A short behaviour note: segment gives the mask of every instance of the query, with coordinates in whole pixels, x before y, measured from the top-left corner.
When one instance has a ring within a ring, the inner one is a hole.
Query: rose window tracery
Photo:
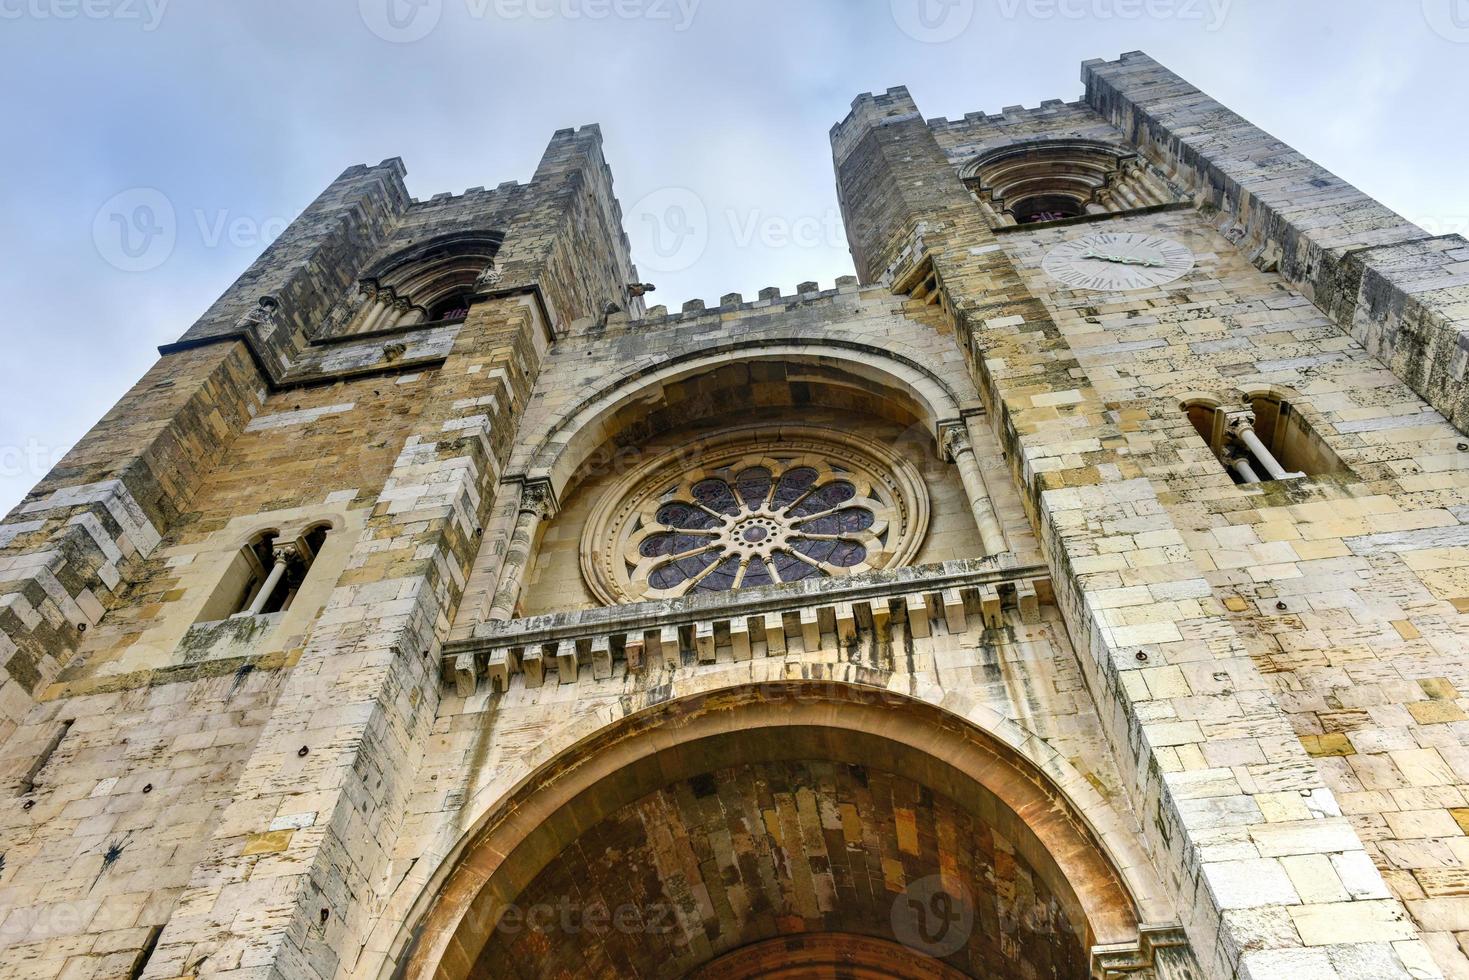
[[[589,527],[582,555],[590,584],[610,601],[715,593],[846,575],[889,566],[909,559],[926,527],[927,503],[920,481],[900,459],[849,437],[795,437],[788,429],[782,438],[727,439],[691,464],[686,457],[653,464],[633,476]]]

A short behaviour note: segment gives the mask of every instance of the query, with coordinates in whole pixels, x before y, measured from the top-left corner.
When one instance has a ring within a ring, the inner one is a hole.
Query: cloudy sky
[[[10,507],[236,276],[293,216],[347,165],[401,155],[415,196],[528,178],[554,129],[599,121],[641,268],[666,304],[838,277],[852,271],[839,229],[827,133],[858,93],[906,83],[929,118],[1080,96],[1079,62],[1139,48],[1434,233],[1469,232],[1469,126],[1463,96],[1469,53],[1469,0],[237,0],[0,0],[0,65],[9,178],[0,185],[0,294],[5,302],[0,379],[0,513]],[[694,247],[671,253],[644,214],[668,215],[670,203],[702,226]]]

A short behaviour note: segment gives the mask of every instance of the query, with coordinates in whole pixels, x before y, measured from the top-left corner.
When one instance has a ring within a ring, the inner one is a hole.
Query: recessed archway
[[[673,423],[685,424],[761,404],[762,395],[772,396],[771,407],[789,410],[811,400],[848,411],[883,417],[926,432],[931,440],[941,423],[960,419],[962,409],[974,407],[978,396],[962,399],[930,370],[887,351],[853,344],[805,343],[772,340],[703,351],[694,357],[667,362],[650,371],[616,379],[559,420],[524,464],[529,479],[548,478],[559,495],[577,483],[593,454],[623,434],[640,439]]]
[[[618,940],[620,976],[686,976],[752,944],[798,935],[837,932],[919,947],[937,934],[926,921],[905,935],[901,915],[947,914],[936,893],[971,896],[972,919],[959,949],[936,948],[937,960],[966,976],[994,976],[1002,956],[1044,956],[1070,970],[1094,943],[1136,942],[1139,914],[1130,880],[1155,893],[1136,852],[1115,861],[1108,845],[1133,850],[1114,814],[1092,801],[1085,816],[1027,755],[954,715],[914,698],[851,685],[794,681],[729,689],[672,701],[630,716],[552,758],[487,813],[428,884],[409,947],[399,952],[400,976],[427,977],[597,975],[572,964],[609,946],[583,929],[551,928],[526,934],[530,909],[598,908],[610,927],[624,906],[646,911],[650,895],[681,909],[672,932],[654,937],[633,931],[639,941],[676,950],[668,970],[637,964],[638,946]],[[717,840],[734,839],[729,828],[744,828],[744,857],[706,855],[681,870],[653,854],[657,837],[707,840],[718,826]],[[846,845],[821,855],[810,845],[828,830],[874,864],[863,900],[856,877],[841,878],[829,865]],[[784,886],[760,875],[784,861],[788,868],[816,869],[806,903],[778,900]],[[766,821],[761,795],[780,783],[807,803],[806,831],[798,802],[789,818]],[[499,970],[496,964],[524,962],[526,949],[557,968],[549,973]],[[512,933],[500,932],[508,908]]]

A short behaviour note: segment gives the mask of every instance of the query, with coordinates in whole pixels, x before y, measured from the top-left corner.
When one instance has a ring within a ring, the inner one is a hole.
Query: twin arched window
[[[311,526],[295,540],[285,540],[274,530],[258,533],[237,552],[198,617],[197,622],[213,622],[229,618],[268,615],[286,611],[290,608],[310,569],[332,530],[331,524],[322,523]]]
[[[1187,401],[1182,407],[1198,434],[1206,441],[1236,484],[1251,484],[1333,474],[1345,470],[1340,460],[1290,402],[1273,393],[1246,395],[1239,409],[1228,409],[1218,401],[1202,398]]]

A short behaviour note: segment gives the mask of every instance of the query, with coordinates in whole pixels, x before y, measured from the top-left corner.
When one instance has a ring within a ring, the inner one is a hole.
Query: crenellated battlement
[[[857,295],[865,288],[888,294],[887,288],[880,286],[862,287],[855,275],[837,278],[832,288],[824,289],[816,282],[800,283],[791,294],[776,286],[760,289],[757,300],[747,301],[741,293],[724,294],[716,303],[698,299],[685,302],[679,310],[671,312],[666,305],[651,306],[642,316],[632,317],[625,314],[615,314],[606,321],[608,326],[625,325],[632,329],[646,329],[744,312],[816,303],[844,295]],[[591,326],[596,321],[588,320],[582,326]]]

